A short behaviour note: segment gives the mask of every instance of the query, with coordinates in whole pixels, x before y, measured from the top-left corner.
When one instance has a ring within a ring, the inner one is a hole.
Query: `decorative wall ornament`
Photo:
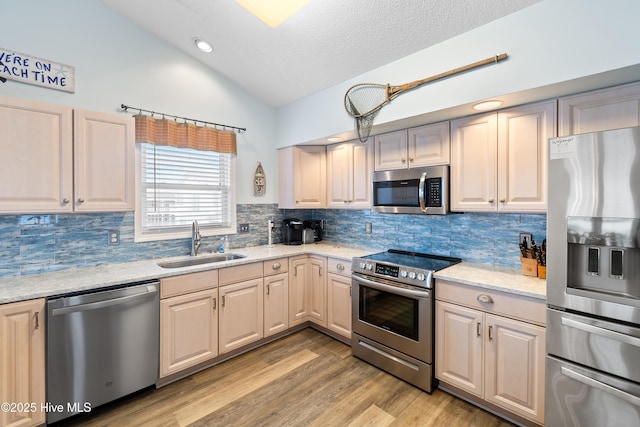
[[[75,93],[75,67],[45,59],[36,57],[10,50],[0,48],[0,81],[11,80],[58,90]]]
[[[263,167],[260,162],[258,162],[255,170],[254,177],[254,195],[259,196],[264,196],[266,192],[266,178]]]

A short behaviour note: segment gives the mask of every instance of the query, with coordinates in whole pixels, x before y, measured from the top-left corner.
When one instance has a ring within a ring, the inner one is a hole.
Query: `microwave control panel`
[[[442,207],[442,178],[428,178],[426,181],[426,207]]]

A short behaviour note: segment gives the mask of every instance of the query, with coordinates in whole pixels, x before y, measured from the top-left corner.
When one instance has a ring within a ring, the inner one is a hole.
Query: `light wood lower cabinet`
[[[225,353],[263,338],[263,279],[259,278],[219,287],[220,306],[219,319],[219,332],[220,354]]]
[[[326,328],[327,324],[326,308],[327,288],[326,257],[310,255],[302,255],[304,256],[291,257],[289,263],[289,323],[291,327],[306,321],[311,321]]]
[[[220,303],[219,318],[219,337],[220,353],[223,354],[263,338],[264,311],[263,307],[264,301],[263,262],[254,263],[222,268],[219,272],[220,285],[219,292]]]
[[[161,332],[160,377],[164,377],[218,356],[218,326],[217,299],[218,289],[216,288],[161,300],[160,304]]]
[[[161,279],[160,324],[160,377],[165,377],[218,356],[218,270],[212,270],[203,272],[184,275]]]
[[[0,367],[2,374],[0,378],[0,403],[6,403],[20,405],[28,405],[26,411],[19,412],[0,410],[0,425],[10,427],[22,427],[39,425],[45,422],[45,413],[40,410],[45,401],[45,317],[44,313],[45,299],[39,299],[0,305]]]
[[[544,322],[544,302],[525,301],[514,296],[445,282],[437,282],[436,292],[443,291],[445,300],[436,300],[436,376],[440,381],[519,416],[540,424],[544,423],[544,390],[545,328],[539,325]],[[529,317],[532,323],[500,315],[503,308],[519,313],[519,317]],[[456,304],[456,294],[459,298]]]
[[[346,261],[329,258],[328,263],[327,298],[327,328],[347,338],[351,339],[351,315],[352,311],[351,307],[351,272],[350,263]]]

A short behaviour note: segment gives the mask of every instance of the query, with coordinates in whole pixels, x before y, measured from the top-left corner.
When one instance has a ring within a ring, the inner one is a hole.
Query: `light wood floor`
[[[160,389],[149,389],[96,409],[90,414],[62,422],[59,426],[279,426],[449,426],[483,426],[506,427],[512,424],[439,390],[430,395],[351,356],[349,347],[315,330],[308,328]]]

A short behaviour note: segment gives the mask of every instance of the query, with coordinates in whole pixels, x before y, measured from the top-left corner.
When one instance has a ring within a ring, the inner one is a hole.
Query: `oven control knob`
[[[373,268],[373,264],[369,263],[366,265],[366,269],[368,270],[372,270]]]
[[[413,272],[409,272],[409,278],[411,279],[415,279],[416,277],[416,273],[412,271]]]
[[[408,274],[409,273],[405,270],[401,270],[400,273],[401,277],[406,278]]]
[[[359,266],[361,269],[365,269],[366,268],[366,264],[365,262],[361,262],[360,261]]]
[[[417,276],[417,278],[419,281],[423,281],[427,278],[426,277],[423,273],[419,273]]]

